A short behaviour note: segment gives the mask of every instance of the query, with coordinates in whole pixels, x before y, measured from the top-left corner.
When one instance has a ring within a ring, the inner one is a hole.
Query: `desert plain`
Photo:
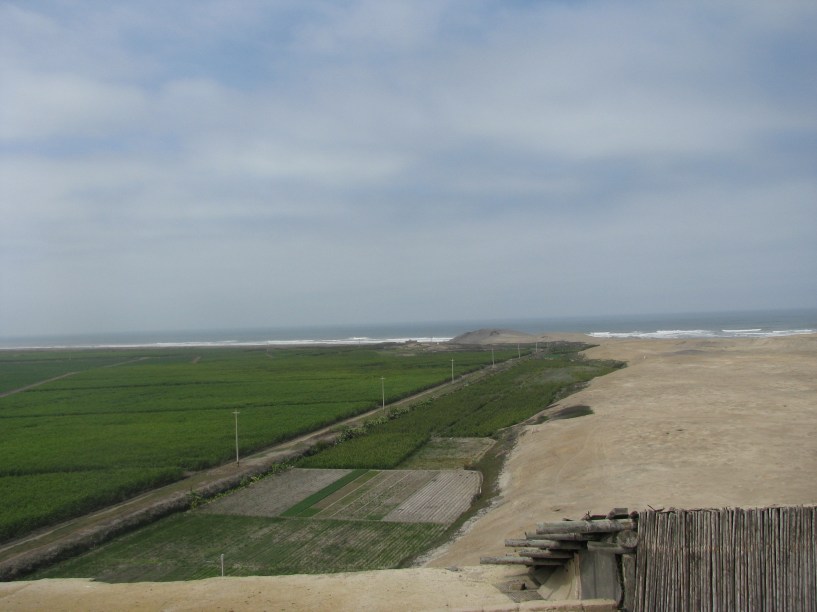
[[[426,556],[423,567],[348,574],[213,579],[180,583],[103,584],[79,579],[0,583],[0,610],[375,610],[488,610],[610,609],[609,604],[534,601],[516,605],[497,585],[521,573],[519,567],[479,566],[479,557],[504,554],[504,538],[517,538],[543,521],[580,518],[587,513],[605,513],[611,509],[753,507],[775,505],[814,505],[817,499],[817,334],[767,338],[599,339],[578,335],[545,334],[539,340],[576,339],[599,345],[584,352],[590,358],[625,360],[629,366],[592,381],[588,386],[548,409],[549,414],[576,406],[588,406],[593,413],[578,418],[549,420],[523,426],[501,476],[501,494],[491,508],[470,522],[454,541]],[[504,333],[474,339],[486,343],[530,341],[532,337]]]

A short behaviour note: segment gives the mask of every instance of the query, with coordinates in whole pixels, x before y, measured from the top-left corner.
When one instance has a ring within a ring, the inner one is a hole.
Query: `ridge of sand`
[[[519,609],[494,586],[520,570],[501,567],[474,567],[480,556],[504,553],[503,539],[518,536],[541,521],[580,517],[587,511],[604,512],[617,505],[631,508],[752,506],[817,503],[817,352],[817,335],[754,339],[594,339],[575,334],[548,334],[539,340],[582,340],[600,345],[585,352],[591,358],[628,360],[629,367],[592,381],[586,389],[563,400],[558,406],[587,405],[595,412],[591,415],[525,427],[503,473],[503,502],[472,524],[469,531],[430,560],[431,567],[350,574],[218,579],[184,583],[148,583],[132,585],[107,585],[81,580],[56,580],[0,584],[0,608],[7,610],[160,610],[262,610],[363,610],[501,609]],[[575,602],[560,609],[582,609]],[[459,571],[441,568],[459,565]]]

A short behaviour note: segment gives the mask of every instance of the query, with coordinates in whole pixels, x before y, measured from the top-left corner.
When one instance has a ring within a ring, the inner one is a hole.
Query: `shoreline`
[[[377,344],[385,342],[421,342],[440,343],[459,336],[474,333],[468,330],[518,330],[530,339],[553,334],[577,334],[600,338],[621,336],[666,338],[681,337],[757,337],[810,332],[817,333],[817,306],[796,308],[736,311],[614,315],[594,315],[503,319],[408,321],[387,323],[325,324],[282,326],[275,325],[233,328],[145,330],[122,332],[22,333],[6,330],[0,338],[0,350],[96,348],[125,348],[233,346],[277,346]]]
[[[659,330],[651,332],[632,331],[622,332],[601,331],[593,332],[554,332],[532,333],[486,328],[452,337],[406,337],[384,338],[356,337],[350,338],[296,339],[193,341],[178,341],[131,343],[41,344],[0,345],[0,352],[23,351],[53,351],[181,349],[254,348],[295,348],[336,346],[341,347],[392,345],[396,344],[437,346],[442,345],[495,345],[519,343],[523,344],[559,340],[590,342],[606,340],[646,340],[747,339],[784,338],[817,334],[815,329],[787,329],[763,331],[759,329],[727,329],[721,330],[685,329]]]

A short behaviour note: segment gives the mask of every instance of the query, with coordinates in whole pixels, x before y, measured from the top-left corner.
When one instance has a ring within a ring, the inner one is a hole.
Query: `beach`
[[[624,360],[629,366],[598,379],[548,410],[552,413],[573,406],[588,406],[593,414],[524,426],[501,476],[502,497],[452,543],[434,553],[423,568],[350,574],[211,579],[197,582],[108,585],[80,580],[0,583],[0,607],[9,610],[207,609],[356,610],[389,610],[398,605],[404,610],[467,609],[518,609],[495,585],[521,570],[478,565],[480,556],[504,554],[503,539],[519,537],[542,521],[580,518],[587,512],[604,514],[613,508],[706,508],[817,504],[817,361],[817,334],[762,338],[632,339],[545,334],[537,340],[581,339],[599,345],[585,352],[588,358]],[[490,342],[516,342],[528,337],[508,334],[490,336]]]

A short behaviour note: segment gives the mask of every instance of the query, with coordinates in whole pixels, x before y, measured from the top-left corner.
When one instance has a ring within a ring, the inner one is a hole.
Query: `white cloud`
[[[5,103],[0,115],[0,140],[34,142],[65,137],[96,138],[118,136],[131,132],[135,125],[143,124],[146,107],[145,95],[135,87],[104,83],[69,74],[28,74],[5,74],[4,79]]]
[[[90,327],[231,325],[342,320],[478,317],[553,313],[746,306],[766,303],[769,287],[794,306],[804,302],[807,273],[816,272],[813,159],[817,118],[810,24],[817,22],[814,3],[618,3],[366,2],[244,2],[239,10],[219,2],[56,4],[5,3],[0,9],[4,103],[0,111],[0,279],[0,331]]]

